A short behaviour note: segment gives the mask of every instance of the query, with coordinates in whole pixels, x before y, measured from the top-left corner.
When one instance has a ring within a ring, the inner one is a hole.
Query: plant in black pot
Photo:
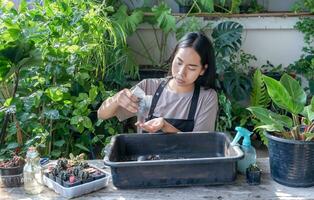
[[[23,158],[15,155],[13,158],[6,160],[0,161],[0,175],[2,184],[6,187],[17,187],[21,186],[22,182],[23,173],[23,169],[25,162]]]
[[[175,0],[176,2],[179,6],[179,12],[182,13],[188,13],[190,10],[192,6],[194,1],[192,0]]]
[[[255,164],[251,164],[246,170],[246,179],[248,184],[253,185],[259,185],[261,180],[261,169]]]
[[[295,187],[307,187],[314,186],[314,102],[314,97],[308,105],[307,102],[307,95],[297,80],[293,79],[289,74],[284,74],[279,81],[264,75],[263,80],[266,85],[268,93],[274,104],[275,104],[280,108],[287,111],[288,115],[281,115],[265,108],[257,107],[249,107],[248,109],[259,122],[257,127],[254,129],[262,129],[268,139],[268,144],[270,167],[271,175],[274,180],[284,185]]]

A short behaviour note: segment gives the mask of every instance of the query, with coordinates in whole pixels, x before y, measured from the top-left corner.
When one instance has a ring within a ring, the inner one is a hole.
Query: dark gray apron
[[[165,118],[166,121],[176,128],[182,132],[189,132],[193,131],[194,127],[194,118],[196,111],[199,95],[200,91],[200,87],[196,85],[195,86],[191,104],[188,116],[188,119],[181,119]],[[148,116],[147,120],[146,121],[156,118],[153,114],[158,101],[165,87],[169,81],[171,79],[166,79],[161,82],[155,93],[153,97],[152,102]]]

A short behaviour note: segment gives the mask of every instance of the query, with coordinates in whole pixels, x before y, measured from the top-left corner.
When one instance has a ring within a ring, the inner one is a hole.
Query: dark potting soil
[[[118,162],[140,161],[162,160],[184,159],[198,158],[220,157],[225,155],[217,154],[212,154],[208,153],[198,154],[189,153],[189,154],[180,155],[176,154],[158,154],[140,155],[128,155],[120,156]]]

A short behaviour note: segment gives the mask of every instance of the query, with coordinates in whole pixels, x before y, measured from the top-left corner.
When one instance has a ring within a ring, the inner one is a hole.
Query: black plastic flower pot
[[[56,176],[55,176],[51,173],[49,173],[48,176],[51,180],[56,181]]]
[[[100,172],[96,172],[90,175],[94,178],[92,179],[96,180],[102,178],[106,176],[106,174],[99,171]]]
[[[179,5],[179,12],[182,13],[188,13],[191,8],[191,6],[187,6]]]
[[[63,181],[60,177],[56,177],[56,182],[62,186],[63,186]]]
[[[269,141],[268,146],[269,154],[270,170],[272,178],[277,182],[284,185],[292,187],[309,187],[314,186],[314,141],[304,141],[290,140],[277,137],[266,133],[266,137],[267,137]]]
[[[261,171],[260,169],[256,171],[250,171],[249,168],[246,171],[246,179],[248,184],[251,185],[259,185],[261,181]]]
[[[83,185],[85,183],[91,182],[95,179],[94,178],[90,176],[91,177],[86,178],[88,179],[82,180]]]
[[[0,173],[1,181],[4,187],[18,187],[22,185],[23,181],[22,182],[23,176],[23,167],[25,166],[18,166],[16,167],[4,168],[0,168]]]

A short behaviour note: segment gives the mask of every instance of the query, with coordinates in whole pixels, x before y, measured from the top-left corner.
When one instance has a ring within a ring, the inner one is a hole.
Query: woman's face
[[[181,88],[192,88],[194,87],[194,83],[199,76],[204,74],[205,71],[207,66],[207,64],[204,68],[201,63],[201,59],[197,52],[192,48],[188,47],[186,48],[179,48],[173,60],[172,65],[172,75],[174,79],[174,85]]]

